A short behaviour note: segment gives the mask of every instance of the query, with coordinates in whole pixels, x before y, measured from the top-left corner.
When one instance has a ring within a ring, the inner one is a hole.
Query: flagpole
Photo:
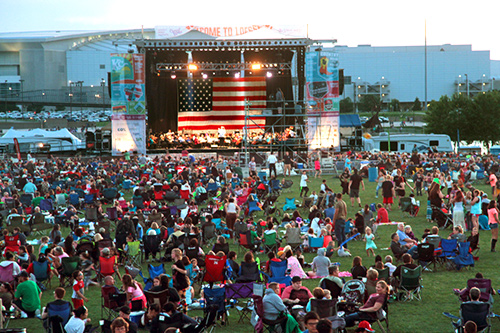
[[[428,94],[427,96],[428,90],[427,91],[428,86],[428,82],[427,63],[427,44],[426,25],[426,19],[425,22],[424,30],[425,44],[425,84],[424,82],[425,88],[425,99],[424,110],[427,111],[427,107],[428,101],[427,103],[428,98]]]

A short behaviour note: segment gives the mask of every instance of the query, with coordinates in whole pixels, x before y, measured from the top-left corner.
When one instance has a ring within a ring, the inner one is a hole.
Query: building
[[[155,39],[155,29],[138,30],[86,31],[51,31],[0,33],[0,96],[19,92],[70,89],[91,93],[96,89],[95,96],[102,92],[100,88],[107,80],[107,74],[110,70],[110,53],[136,52],[134,41],[138,39]],[[413,102],[417,96],[421,101],[425,101],[425,50],[423,46],[377,47],[361,45],[357,47],[336,46],[332,49],[339,53],[339,62],[346,78],[343,97],[349,97],[356,102],[365,94],[378,95],[385,104],[395,98],[402,102]],[[427,46],[427,100],[439,99],[443,94],[450,95],[456,92],[474,94],[500,88],[500,83],[494,79],[500,79],[500,61],[491,61],[489,51],[473,51],[471,45],[452,45]]]

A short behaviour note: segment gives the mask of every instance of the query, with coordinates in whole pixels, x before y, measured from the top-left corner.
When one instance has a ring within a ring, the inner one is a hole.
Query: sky
[[[0,0],[0,32],[42,31],[49,30],[113,30],[151,28],[162,25],[235,26],[258,24],[283,25],[309,25],[309,37],[319,39],[336,39],[339,45],[356,46],[360,44],[370,44],[374,46],[397,46],[424,45],[425,37],[425,25],[427,25],[427,45],[454,44],[471,44],[473,50],[491,50],[491,60],[500,60],[500,24],[496,23],[500,5],[498,0],[465,1],[461,0],[382,1],[294,0],[254,0],[245,2],[224,0],[190,0],[186,1],[156,0],[88,0],[84,1],[64,0],[20,0],[16,1]]]

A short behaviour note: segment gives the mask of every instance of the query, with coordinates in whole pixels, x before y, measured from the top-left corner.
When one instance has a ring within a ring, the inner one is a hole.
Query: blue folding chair
[[[224,231],[229,230],[226,226],[222,224],[222,219],[220,218],[213,218],[212,221],[215,224],[216,228],[216,232],[219,236],[220,235],[224,233]]]
[[[132,181],[129,179],[125,179],[127,180],[124,180],[122,184],[122,188],[125,190],[129,190],[132,189]]]
[[[267,283],[275,282],[288,286],[292,284],[292,282],[287,266],[287,260],[284,260],[279,262],[275,261],[271,261],[270,264],[270,275],[265,274],[267,278]]]
[[[294,211],[297,208],[295,204],[295,198],[285,198],[285,204],[283,208],[283,211],[292,210]]]
[[[203,288],[204,295],[206,302],[205,310],[209,308],[213,305],[217,307],[217,313],[220,315],[224,313],[226,313],[226,308],[225,299],[226,289],[225,287],[219,288],[209,288],[205,287],[207,288]]]
[[[50,274],[48,273],[49,261],[47,260],[43,262],[35,261],[32,262],[33,268],[33,273],[36,277],[36,281],[42,283],[45,287],[47,289],[46,281],[50,283]]]
[[[324,239],[324,237],[309,237],[308,239],[309,243],[309,247],[316,250],[323,247]]]
[[[90,204],[94,203],[94,198],[95,200],[94,194],[85,194],[84,199],[85,204]]]
[[[473,255],[469,252],[470,246],[470,242],[459,242],[458,245],[458,254],[453,260],[456,266],[456,269],[459,270],[463,267],[472,267],[474,266],[474,262]]]
[[[250,217],[253,212],[258,212],[263,210],[258,206],[258,201],[254,200],[255,201],[249,201],[248,215],[249,215]]]
[[[53,211],[54,209],[53,205],[53,201],[50,199],[42,199],[39,206],[42,211]]]
[[[139,274],[143,280],[145,284],[144,290],[146,291],[152,288],[153,284],[153,280],[154,278],[159,276],[162,274],[166,274],[166,272],[164,264],[163,263],[158,266],[154,266],[151,264],[148,265],[149,278],[145,278],[142,272],[143,271],[139,271]]]
[[[47,303],[48,323],[48,327],[50,327],[50,332],[65,332],[64,328],[67,323],[71,317],[72,313],[71,303],[65,302],[66,303],[59,304]]]
[[[80,198],[78,194],[79,193],[71,193],[69,196],[69,200],[70,204],[78,208],[80,204]]]
[[[216,182],[211,183],[209,182],[206,189],[208,193],[212,194],[210,195],[215,195],[215,194],[217,191],[219,187]]]
[[[263,171],[262,171],[258,173],[258,176],[261,181],[264,181],[264,176],[267,180],[267,173]]]
[[[441,266],[447,266],[447,268],[452,268],[446,265],[451,265],[455,266],[454,263],[454,258],[456,257],[457,253],[457,248],[458,244],[457,239],[443,239],[445,238],[441,239],[441,248],[442,252],[438,255],[439,263],[440,261]]]
[[[280,181],[277,179],[272,179],[270,182],[271,192],[277,193],[278,194],[280,193],[282,189]]]

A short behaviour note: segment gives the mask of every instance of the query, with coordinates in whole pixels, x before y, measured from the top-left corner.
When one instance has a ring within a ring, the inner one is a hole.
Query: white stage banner
[[[280,26],[272,25],[259,25],[237,26],[202,26],[191,25],[187,26],[155,26],[155,39],[166,39],[182,35],[192,30],[196,30],[208,35],[219,38],[233,37],[255,32],[260,30],[268,32],[269,38],[275,38],[278,36],[269,32],[271,31],[286,36],[303,38],[307,37],[307,25],[284,25]],[[260,36],[262,40],[267,36]]]
[[[118,115],[114,114],[111,119],[112,123],[112,155],[117,156],[122,155],[126,152],[141,154],[146,154],[146,134],[145,115],[132,115],[124,114]]]

